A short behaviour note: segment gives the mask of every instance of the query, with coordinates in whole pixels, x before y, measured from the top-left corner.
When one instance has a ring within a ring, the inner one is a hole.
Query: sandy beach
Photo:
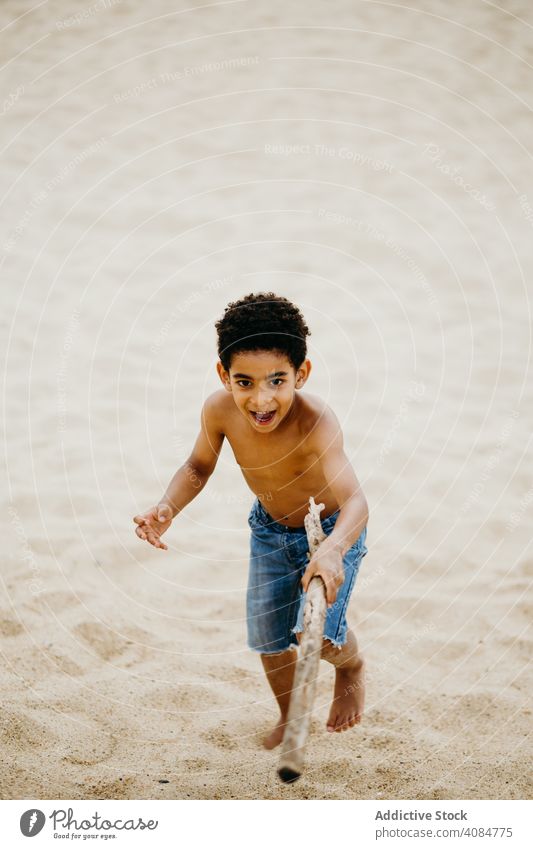
[[[59,799],[531,799],[531,579],[532,575],[531,312],[533,217],[531,6],[525,1],[455,3],[415,0],[409,7],[379,2],[193,2],[102,0],[82,4],[5,0],[0,9],[3,49],[0,231],[4,473],[0,622],[2,708],[0,798]],[[246,648],[245,601],[251,496],[227,444],[208,486],[175,521],[160,552],[137,540],[131,517],[155,503],[194,444],[203,399],[218,386],[214,323],[230,300],[261,289],[281,293],[301,306],[311,330],[309,392],[325,398],[342,422],[346,449],[369,500],[368,548],[348,612],[368,664],[367,708],[361,726],[332,736],[324,730],[334,681],[332,667],[322,663],[304,777],[288,788],[276,776],[277,753],[261,749],[261,737],[278,716],[258,658]]]

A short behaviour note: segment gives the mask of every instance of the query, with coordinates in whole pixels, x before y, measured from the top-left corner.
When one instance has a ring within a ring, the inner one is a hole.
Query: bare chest
[[[283,484],[309,472],[315,458],[306,446],[306,441],[299,432],[284,434],[281,438],[270,437],[266,439],[249,434],[240,429],[235,433],[228,433],[227,437],[233,451],[235,459],[248,481],[261,482],[266,481]]]

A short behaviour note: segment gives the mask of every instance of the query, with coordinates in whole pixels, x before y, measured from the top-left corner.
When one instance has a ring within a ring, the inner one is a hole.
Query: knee
[[[336,646],[328,639],[324,638],[323,643],[321,654],[322,659],[330,661],[335,661],[338,657],[341,650],[341,646]]]

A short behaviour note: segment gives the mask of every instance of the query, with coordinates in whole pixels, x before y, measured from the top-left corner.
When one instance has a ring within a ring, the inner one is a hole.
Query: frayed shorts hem
[[[263,655],[275,655],[282,654],[290,649],[291,650],[297,650],[298,645],[294,643],[290,643],[284,648],[279,648],[272,650],[268,650],[255,646],[247,645],[250,651]],[[346,644],[347,638],[345,634],[344,639],[337,639],[332,637],[325,633],[323,636],[323,640],[329,641],[333,647],[340,649]],[[295,626],[290,633],[297,634],[303,632],[303,627]]]
[[[323,640],[327,640],[336,648],[341,649],[345,645],[347,640],[347,636],[345,634],[344,639],[340,640],[332,637],[325,633],[323,635]],[[293,628],[291,633],[297,634],[303,632],[303,628],[297,625]]]
[[[266,650],[260,647],[248,645],[249,650],[255,653],[263,655],[276,655],[281,654],[285,652],[290,649],[293,650],[297,650],[298,646],[294,643],[290,643],[289,645],[284,648],[271,650]]]

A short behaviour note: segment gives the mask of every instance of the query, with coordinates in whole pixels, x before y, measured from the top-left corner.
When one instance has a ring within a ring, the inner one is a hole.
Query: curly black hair
[[[310,332],[299,309],[287,299],[271,292],[261,292],[256,294],[251,293],[236,301],[228,304],[222,317],[215,325],[218,335],[218,354],[223,367],[229,372],[232,355],[246,351],[274,350],[286,355],[295,369],[299,368],[306,357],[307,351],[306,339]]]

